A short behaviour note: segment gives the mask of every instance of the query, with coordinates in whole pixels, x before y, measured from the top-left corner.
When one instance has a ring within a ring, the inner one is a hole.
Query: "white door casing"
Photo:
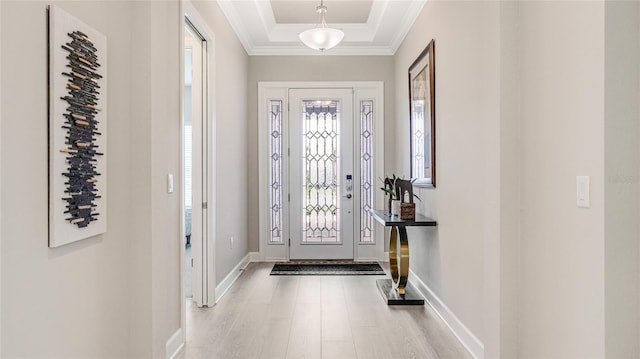
[[[289,239],[291,210],[288,195],[295,197],[295,191],[289,183],[290,174],[293,170],[289,166],[290,132],[291,121],[289,107],[295,107],[289,96],[290,90],[295,93],[298,89],[311,90],[340,89],[353,93],[352,103],[353,125],[350,129],[354,140],[353,153],[350,157],[353,163],[352,176],[352,211],[354,223],[352,238],[353,259],[357,261],[386,260],[384,249],[383,228],[367,222],[367,213],[364,204],[368,207],[382,208],[385,199],[381,190],[370,191],[367,198],[365,187],[374,189],[380,187],[376,179],[384,177],[384,124],[383,83],[379,81],[333,82],[269,82],[258,83],[259,211],[259,259],[265,261],[285,261],[296,257],[295,253],[290,255]],[[366,133],[373,132],[372,140],[366,150],[358,138],[362,130]],[[364,164],[361,151],[365,151],[374,158]],[[273,161],[280,156],[272,156],[274,150],[284,157],[285,161]],[[343,170],[340,174],[343,187],[348,173]],[[367,112],[367,126],[363,117],[365,107]],[[283,178],[273,177],[280,172]],[[272,170],[277,162],[277,172]],[[362,176],[369,171],[366,179]],[[363,234],[370,228],[369,234]],[[300,197],[302,190],[298,188]],[[283,201],[278,203],[279,197]]]
[[[213,32],[193,5],[190,0],[179,1],[179,11],[181,15],[181,42],[179,48],[181,73],[179,90],[181,111],[183,115],[186,106],[185,99],[185,78],[184,74],[185,64],[184,51],[187,46],[187,31],[186,27],[189,23],[196,28],[207,49],[202,56],[202,80],[203,84],[202,105],[203,130],[205,142],[205,154],[203,172],[207,175],[202,180],[210,190],[206,192],[205,202],[214,203],[216,170],[215,129],[216,120],[215,113],[215,44],[215,37]],[[212,240],[216,229],[215,212],[215,206],[211,205],[203,213],[203,221],[206,225],[205,240],[202,245],[207,248],[201,257],[203,262],[199,266],[206,275],[207,291],[207,302],[202,301],[201,305],[213,306],[215,302],[215,246]],[[187,329],[186,300],[181,300],[180,321],[180,327],[167,343],[167,357],[173,356],[186,342]],[[180,298],[185,299],[185,260],[184,231],[185,225],[184,216],[182,216],[179,242],[180,270]],[[181,206],[181,213],[184,213],[184,153],[181,153],[181,179],[180,184]],[[184,141],[184,117],[180,120],[182,130],[180,134],[181,141]],[[185,151],[183,145],[181,151]]]
[[[204,19],[189,0],[180,1],[184,15],[183,22],[183,42],[182,50],[188,46],[200,45],[200,55],[192,55],[199,63],[197,67],[201,73],[194,73],[192,77],[201,83],[201,93],[192,97],[199,102],[193,104],[194,108],[199,108],[200,122],[199,135],[193,128],[194,138],[200,141],[198,150],[194,147],[194,152],[199,155],[200,159],[193,158],[194,170],[197,162],[200,166],[199,173],[193,173],[194,179],[201,183],[193,183],[193,187],[200,189],[199,198],[193,197],[193,208],[198,208],[200,213],[200,224],[192,222],[192,226],[200,229],[202,239],[199,243],[199,254],[195,253],[194,242],[192,232],[192,253],[194,253],[194,270],[199,272],[192,282],[202,283],[198,296],[199,300],[195,301],[198,306],[213,306],[215,302],[215,254],[216,210],[215,204],[216,172],[216,146],[215,129],[216,125],[215,98],[215,35]],[[187,35],[187,26],[191,26],[195,32],[196,37]],[[184,101],[184,85],[180,91],[184,107],[188,105]],[[185,308],[183,308],[181,323],[185,323]],[[188,44],[188,37],[192,37],[196,44]],[[184,261],[184,250],[181,249],[181,260]],[[185,268],[183,261],[181,267]]]

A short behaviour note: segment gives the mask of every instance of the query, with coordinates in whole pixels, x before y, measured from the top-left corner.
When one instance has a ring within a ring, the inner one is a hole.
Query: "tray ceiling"
[[[315,9],[321,0],[217,0],[224,13],[249,55],[319,55],[323,53],[309,49],[300,42],[297,34],[317,25],[318,19]],[[333,49],[325,50],[324,54],[341,55],[393,55],[402,41],[427,0],[327,0],[323,2],[328,8],[326,19],[329,26],[343,30],[345,34],[343,42]]]
[[[274,0],[270,1],[276,24],[313,24],[318,22],[318,15],[315,10],[319,3],[315,1],[287,1]],[[346,0],[344,1],[328,0],[323,3],[330,10],[327,14],[327,21],[334,23],[366,23],[373,3],[373,0]]]

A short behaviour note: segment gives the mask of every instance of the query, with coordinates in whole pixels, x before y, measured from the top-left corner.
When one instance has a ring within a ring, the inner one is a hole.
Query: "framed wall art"
[[[107,89],[106,78],[107,42],[105,36],[81,21],[55,6],[49,6],[49,179],[49,247],[56,247],[105,233],[107,228],[107,136]]]
[[[410,130],[410,152],[411,178],[415,180],[414,185],[420,187],[436,187],[435,124],[435,66],[434,39],[427,46],[408,69],[409,76]]]

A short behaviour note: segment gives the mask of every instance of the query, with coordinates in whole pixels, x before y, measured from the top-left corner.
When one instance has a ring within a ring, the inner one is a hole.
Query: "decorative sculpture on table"
[[[106,37],[54,5],[49,7],[49,80],[50,86],[49,147],[49,247],[56,247],[106,232],[106,155]]]
[[[415,218],[415,203],[412,201],[415,195],[413,192],[413,182],[409,180],[398,179],[396,182],[396,190],[401,201],[400,206],[400,218],[404,220],[409,220]]]
[[[413,201],[413,197],[420,199],[413,191],[413,180],[406,180],[399,178],[394,174],[391,178],[387,177],[383,182],[385,187],[381,188],[389,197],[388,202],[388,209],[391,215],[399,215],[401,219],[407,220],[408,219],[415,219],[415,205]],[[396,211],[393,206],[398,206]]]

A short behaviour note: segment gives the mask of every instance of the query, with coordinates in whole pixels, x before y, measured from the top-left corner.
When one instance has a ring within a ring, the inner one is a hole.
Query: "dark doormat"
[[[298,262],[276,263],[273,268],[270,274],[273,275],[385,275],[385,273],[378,263],[334,263],[326,261],[328,262]]]

